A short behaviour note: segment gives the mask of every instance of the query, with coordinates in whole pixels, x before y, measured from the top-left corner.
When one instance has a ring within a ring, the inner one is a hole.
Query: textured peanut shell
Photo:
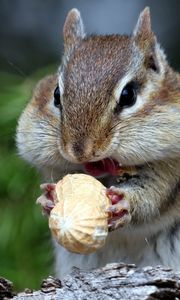
[[[68,250],[76,253],[87,254],[95,251],[104,245],[108,232],[107,219],[108,215],[106,211],[110,203],[109,199],[106,195],[106,189],[100,182],[91,176],[83,174],[76,174],[70,175],[71,174],[65,176],[62,180],[57,183],[56,188],[57,199],[58,201],[50,213],[49,222],[49,226],[53,235],[59,244],[63,246]]]

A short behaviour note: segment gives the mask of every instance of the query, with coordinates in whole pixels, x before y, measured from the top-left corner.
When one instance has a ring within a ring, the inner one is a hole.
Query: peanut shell
[[[49,226],[53,235],[57,242],[63,246],[68,250],[76,253],[87,254],[96,251],[104,245],[108,232],[108,222],[107,220],[108,214],[106,210],[110,204],[110,200],[106,195],[106,188],[97,180],[91,176],[83,174],[69,174],[57,183],[56,188],[57,199],[58,201],[50,213],[49,222]]]

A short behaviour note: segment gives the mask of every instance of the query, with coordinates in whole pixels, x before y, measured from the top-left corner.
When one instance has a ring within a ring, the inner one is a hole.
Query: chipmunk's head
[[[151,29],[150,13],[147,7],[140,15],[132,35],[128,36],[115,35],[86,37],[80,13],[75,9],[71,10],[68,15],[64,27],[64,57],[59,72],[59,81],[55,93],[55,105],[61,114],[61,128],[60,151],[65,158],[77,163],[99,160],[108,156],[113,156],[124,164],[138,164],[161,155],[162,149],[170,147],[166,139],[168,131],[168,123],[166,129],[162,122],[167,123],[166,106],[168,99],[168,88],[163,86],[167,67],[165,56],[158,44],[155,36]],[[148,150],[152,147],[152,151]]]

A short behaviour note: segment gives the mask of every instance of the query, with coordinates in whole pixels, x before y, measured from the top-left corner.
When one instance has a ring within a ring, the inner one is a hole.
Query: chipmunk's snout
[[[108,133],[108,126],[104,127],[103,123],[101,127],[101,123],[97,124],[95,123],[96,119],[91,121],[93,122],[87,125],[86,122],[82,120],[77,121],[81,124],[77,126],[75,122],[73,124],[69,124],[61,128],[61,135],[59,149],[60,152],[65,159],[74,163],[85,163],[91,161],[95,161],[100,160],[104,157],[109,156],[109,150],[107,154],[108,147],[111,141],[111,137]]]
[[[93,141],[86,139],[88,140],[82,140],[76,141],[69,143],[64,146],[64,153],[66,157],[69,160],[76,163],[83,163],[88,161],[91,160],[94,154],[93,145]]]
[[[84,152],[84,145],[81,143],[75,142],[72,146],[72,150],[75,155],[76,157],[76,155],[79,156],[83,156]]]

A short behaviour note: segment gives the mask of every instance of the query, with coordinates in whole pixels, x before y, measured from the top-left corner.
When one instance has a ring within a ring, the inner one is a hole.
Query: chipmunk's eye
[[[119,101],[116,107],[115,112],[118,112],[122,110],[122,108],[127,107],[129,107],[135,104],[137,96],[137,87],[135,83],[133,82],[129,83],[123,88],[123,89],[120,96]]]
[[[62,109],[62,105],[60,99],[60,92],[59,87],[58,85],[54,91],[54,105],[60,109],[61,111]]]

